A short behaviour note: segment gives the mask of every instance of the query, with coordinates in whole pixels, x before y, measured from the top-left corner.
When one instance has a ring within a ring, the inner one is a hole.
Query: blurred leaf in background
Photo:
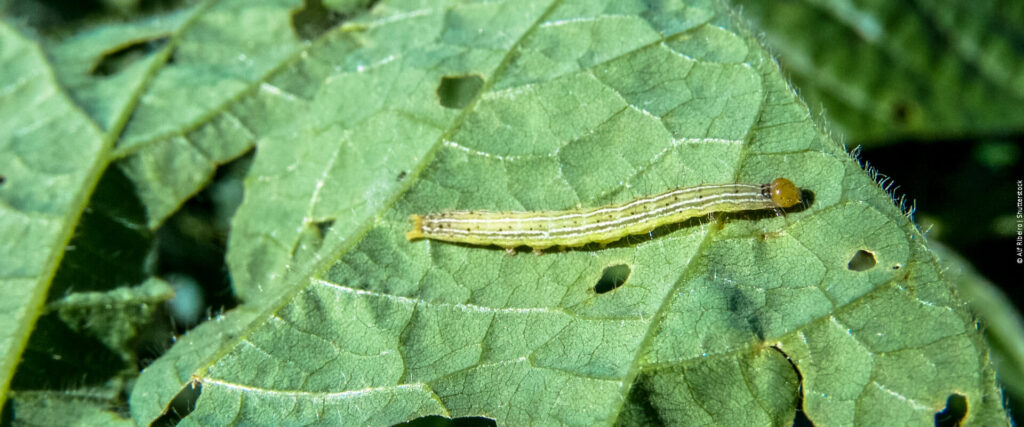
[[[978,138],[1019,135],[1024,131],[1024,4],[1014,0],[966,1],[891,1],[875,0],[856,2],[827,0],[779,1],[772,2],[732,0],[733,5],[741,8],[743,17],[765,34],[768,45],[777,55],[780,63],[811,108],[826,114],[834,130],[851,145],[873,146],[908,139],[929,140],[933,139]]]

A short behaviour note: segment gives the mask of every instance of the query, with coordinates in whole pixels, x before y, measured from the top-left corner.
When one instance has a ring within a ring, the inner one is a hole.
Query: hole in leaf
[[[935,414],[935,425],[938,427],[945,427],[960,426],[968,410],[967,402],[964,396],[959,394],[951,394],[948,398],[946,408],[942,411]]]
[[[898,264],[895,264],[890,268],[894,271],[898,270],[903,267],[901,266],[903,265],[896,263]]]
[[[325,7],[322,0],[304,0],[302,8],[292,14],[292,26],[299,37],[305,40],[311,40],[316,38],[343,20],[344,16],[336,12]]]
[[[461,109],[468,105],[478,94],[483,84],[483,80],[480,76],[474,75],[467,76],[443,76],[437,90],[437,95],[441,105],[447,108]]]
[[[328,233],[333,225],[334,221],[333,219],[331,220],[319,221],[314,223],[317,228],[321,238],[325,237]]]
[[[814,425],[812,421],[808,418],[806,414],[802,409],[803,405],[802,400],[803,398],[801,394],[801,400],[798,404],[794,415],[794,419],[792,425],[794,427],[813,427]]]
[[[131,44],[126,45],[116,51],[110,52],[104,55],[91,71],[91,74],[101,76],[109,76],[117,74],[139,60],[144,58],[153,52],[162,48],[167,43],[167,37],[155,38],[157,39],[139,41]]]
[[[396,178],[396,182],[400,182],[401,181],[407,176],[407,172],[403,170],[404,171],[399,172],[399,173]]]
[[[629,277],[631,270],[628,265],[622,264],[610,266],[605,268],[600,279],[598,281],[594,288],[596,293],[601,294],[608,292],[617,288],[625,283]]]
[[[796,376],[797,382],[800,385],[797,389],[794,418],[792,424],[793,427],[813,427],[814,425],[803,410],[804,406],[806,390],[803,385],[804,384],[803,375],[799,368],[790,356],[778,345],[772,345],[770,348],[785,357]]]
[[[414,419],[404,423],[395,424],[395,426],[408,427],[468,427],[491,426],[497,426],[496,422],[492,419],[484,417],[468,417],[448,418],[435,415],[431,415]]]
[[[188,384],[174,397],[169,406],[168,411],[154,421],[150,426],[175,426],[195,409],[196,403],[201,394],[202,385],[198,382],[193,382]]]
[[[873,252],[865,250],[858,250],[853,256],[849,262],[848,269],[854,271],[864,271],[872,268],[876,265],[877,261]]]

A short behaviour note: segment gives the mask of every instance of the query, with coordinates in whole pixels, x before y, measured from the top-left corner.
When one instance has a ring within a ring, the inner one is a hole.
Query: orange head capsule
[[[792,182],[787,179],[779,177],[772,181],[770,185],[770,193],[773,202],[781,208],[788,208],[801,202],[801,194],[799,188],[795,186]]]
[[[405,234],[406,238],[411,241],[412,240],[423,238],[425,237],[423,233],[423,216],[414,214],[409,217],[413,222],[413,228]]]

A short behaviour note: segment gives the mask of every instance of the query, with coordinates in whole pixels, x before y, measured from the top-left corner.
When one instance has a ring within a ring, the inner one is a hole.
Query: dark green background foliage
[[[0,425],[345,424],[728,424],[1006,424],[1024,393],[1024,330],[1017,310],[998,287],[1018,285],[1024,271],[1013,257],[1024,117],[1024,3],[1014,0],[930,2],[520,0],[512,1],[381,0],[0,1]],[[616,203],[679,186],[729,182],[765,182],[781,175],[803,187],[808,205],[786,211],[705,217],[604,246],[511,256],[498,249],[403,239],[408,215],[446,209],[547,210]]]

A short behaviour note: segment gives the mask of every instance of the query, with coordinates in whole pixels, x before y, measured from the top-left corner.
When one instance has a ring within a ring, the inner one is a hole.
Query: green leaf
[[[200,325],[142,373],[130,394],[134,422],[151,424],[192,386],[202,394],[184,423],[392,424],[426,415],[491,417],[504,424],[791,423],[798,408],[815,424],[932,423],[943,416],[986,425],[1007,422],[986,346],[971,315],[913,225],[865,172],[815,123],[762,48],[720,2],[499,1],[495,2],[385,1],[364,14],[365,0],[252,2],[224,0],[136,19],[32,37],[0,21],[0,265],[0,379],[5,387],[22,357],[4,415],[42,424],[124,422],[112,412],[134,374],[134,329],[167,294],[165,285],[107,291],[151,276],[150,232],[209,181],[218,165],[256,148],[230,236],[228,262],[241,306]],[[765,182],[782,175],[806,189],[809,205],[778,215],[768,212],[702,218],[614,244],[511,257],[499,249],[404,240],[409,214],[451,209],[559,209],[619,202],[681,186],[725,182]],[[1011,123],[1017,57],[999,55],[973,27],[954,32],[961,54],[976,70],[956,62],[942,82],[980,99],[1007,87],[976,111],[987,130]],[[981,126],[956,119],[947,104],[926,116],[937,126]],[[125,175],[134,184],[141,208],[120,185]],[[50,307],[62,314],[38,318],[49,290]],[[59,383],[67,378],[89,383],[75,391]],[[939,24],[952,17],[924,7]],[[99,400],[79,396],[104,390]]]
[[[302,111],[293,109],[291,95],[262,84],[280,67],[289,63],[306,43],[297,38],[292,28],[292,16],[303,4],[297,0],[261,2],[258,8],[245,1],[208,2],[178,12],[142,20],[98,27],[56,42],[50,46],[61,81],[86,112],[106,128],[123,129],[112,156],[138,189],[138,195],[146,207],[149,225],[155,228],[210,181],[217,166],[241,155],[266,132],[279,129],[266,127],[261,119],[275,114],[285,121]],[[235,25],[250,31],[224,31],[225,25]],[[131,108],[130,122],[124,111]]]
[[[67,386],[67,378],[75,378],[77,387],[91,387],[135,377],[138,365],[137,346],[153,345],[149,333],[137,333],[149,325],[157,308],[174,294],[160,279],[146,278],[154,256],[150,249],[152,236],[145,224],[144,211],[134,197],[131,183],[115,167],[106,171],[97,183],[87,207],[80,217],[50,286],[46,309],[38,319],[11,384],[13,390],[40,392],[51,390],[63,391]]]
[[[1019,112],[1024,99],[1024,45],[1019,42],[1024,35],[1024,5],[1014,0],[996,0],[982,4],[972,1],[920,2],[832,2],[812,0],[800,2],[774,2],[731,0],[757,28],[766,33],[767,41],[809,105],[826,113],[836,130],[854,143],[870,145],[902,137],[946,139],[972,135],[1001,135],[1024,130],[1024,117]]]
[[[126,418],[112,410],[114,397],[86,390],[70,393],[38,392],[16,392],[11,395],[11,410],[17,414],[18,422],[24,425],[61,425],[130,427],[134,425],[131,420]]]
[[[931,424],[953,395],[967,400],[966,423],[1007,423],[986,347],[972,319],[909,219],[843,149],[818,128],[763,49],[718,2],[562,2],[538,0],[476,3],[381,2],[369,13],[332,29],[292,56],[278,56],[278,69],[252,93],[218,85],[198,103],[215,130],[227,118],[209,98],[222,99],[240,122],[259,128],[253,164],[229,240],[228,262],[243,306],[199,326],[143,372],[132,392],[131,411],[137,424],[154,422],[184,387],[201,386],[201,396],[185,424],[389,424],[427,415],[491,417],[501,424],[791,423],[801,397],[803,413],[815,424]],[[503,250],[404,239],[409,214],[449,209],[538,210],[620,202],[675,187],[704,183],[761,182],[785,176],[807,190],[811,205],[780,215],[733,215],[702,219],[614,244],[545,254],[509,256]],[[609,266],[626,266],[630,274],[620,287],[600,294],[594,289]],[[155,122],[133,119],[119,148],[158,134]],[[149,145],[186,166],[190,142],[172,138]],[[207,129],[201,113],[189,113],[189,121],[176,116],[171,134],[192,123]],[[185,101],[169,96],[167,115]],[[440,90],[446,81],[468,86]],[[483,82],[473,94],[473,76]]]
[[[43,393],[50,391],[56,393],[65,391],[69,378],[74,378],[79,387],[97,387],[105,383],[115,396],[122,392],[124,379],[134,378],[138,361],[135,346],[141,339],[140,331],[152,321],[158,308],[174,295],[171,286],[159,279],[152,278],[137,286],[117,288],[106,292],[74,292],[48,304],[46,313],[38,319],[20,365],[11,383],[11,389]],[[74,397],[76,393],[69,392],[67,397]]]
[[[152,319],[153,312],[158,305],[170,299],[173,295],[173,289],[163,280],[152,278],[136,287],[122,287],[106,292],[86,292],[69,295],[48,305],[46,309],[56,311],[63,322],[73,329],[79,331],[85,330],[96,336],[110,348],[119,351],[129,360],[128,342],[136,337],[139,327]]]
[[[0,263],[0,284],[4,297],[0,299],[0,400],[4,400],[7,388],[34,324],[41,311],[49,286],[90,191],[98,180],[112,141],[104,138],[101,132],[61,90],[45,57],[38,46],[4,21],[0,21],[0,102],[0,184]]]
[[[279,66],[287,65],[305,43],[297,38],[291,26],[291,17],[303,4],[297,0],[262,1],[257,8],[247,1],[208,2],[172,32],[173,62],[164,64],[148,83],[146,95],[141,98],[115,150],[115,156],[123,160],[119,164],[139,188],[139,195],[146,205],[150,226],[155,227],[210,181],[217,165],[241,155],[268,132],[282,130],[264,126],[288,120],[303,109],[293,107],[294,97],[267,80]],[[244,31],[223,31],[228,28],[240,28]]]
[[[982,318],[983,332],[992,352],[992,357],[998,371],[1000,383],[1005,386],[1007,394],[1019,400],[1024,399],[1024,321],[1013,306],[1013,300],[1009,298],[992,283],[983,277],[976,271],[961,257],[943,245],[932,241],[929,246],[940,258],[946,276],[951,282],[956,284],[958,290],[968,302],[973,312]]]

